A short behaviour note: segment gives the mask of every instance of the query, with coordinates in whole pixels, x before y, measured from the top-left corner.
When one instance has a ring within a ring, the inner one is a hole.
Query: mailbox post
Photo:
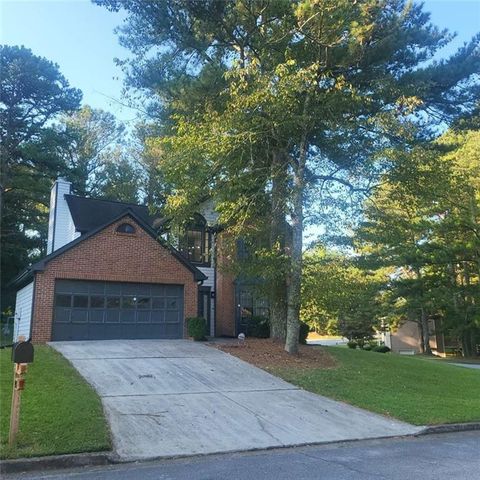
[[[33,346],[30,342],[26,342],[25,337],[20,336],[12,348],[12,360],[14,364],[14,374],[12,398],[9,437],[9,445],[12,446],[15,442],[18,431],[19,423],[21,393],[25,386],[25,379],[24,377],[27,371],[28,364],[33,362],[34,356],[34,351]]]

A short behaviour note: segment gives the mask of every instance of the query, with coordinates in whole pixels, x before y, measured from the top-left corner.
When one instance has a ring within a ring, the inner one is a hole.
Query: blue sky
[[[123,77],[121,70],[113,62],[114,57],[124,58],[129,53],[119,45],[113,29],[123,21],[123,15],[109,12],[104,8],[94,5],[88,0],[0,0],[0,40],[1,44],[22,45],[31,48],[33,52],[57,63],[61,71],[73,86],[80,88],[84,95],[84,102],[96,107],[108,110],[124,121],[133,121],[136,113],[110,98],[121,99],[121,93]],[[432,12],[432,21],[439,26],[458,33],[458,37],[442,53],[448,56],[480,30],[480,0],[431,0],[425,2],[425,10]]]

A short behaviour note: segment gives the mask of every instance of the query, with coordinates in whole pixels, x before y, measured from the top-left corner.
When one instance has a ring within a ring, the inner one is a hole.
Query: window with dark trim
[[[196,215],[193,222],[188,224],[184,232],[179,238],[179,251],[189,260],[193,263],[208,265],[210,264],[210,234],[207,230],[206,220],[201,215]]]
[[[56,294],[56,298],[55,302],[56,306],[61,307],[71,307],[72,300],[72,296],[69,294]]]
[[[129,234],[134,234],[136,231],[135,227],[128,223],[123,223],[117,227],[116,232],[120,233]]]
[[[73,298],[73,307],[76,308],[88,308],[88,295],[74,295]]]

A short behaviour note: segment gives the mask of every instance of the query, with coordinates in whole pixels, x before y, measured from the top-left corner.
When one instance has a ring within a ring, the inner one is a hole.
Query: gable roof
[[[48,263],[65,252],[73,248],[80,243],[95,235],[122,218],[129,217],[133,219],[142,229],[165,248],[188,269],[192,272],[196,281],[202,281],[206,279],[206,275],[184,257],[171,245],[159,236],[155,230],[131,209],[128,208],[114,218],[82,235],[46,256],[23,271],[9,284],[20,288],[30,282],[33,278],[34,271],[43,271]]]
[[[149,211],[147,206],[107,200],[98,199],[66,194],[65,199],[68,205],[77,232],[85,233],[104,225],[113,218],[117,217],[128,210],[132,212],[145,223],[151,226],[153,223],[153,218],[149,216]]]

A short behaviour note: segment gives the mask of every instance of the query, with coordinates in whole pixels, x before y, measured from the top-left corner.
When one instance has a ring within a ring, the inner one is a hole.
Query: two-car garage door
[[[67,280],[56,280],[52,340],[87,340],[120,339],[177,338],[183,338],[183,305],[184,291],[182,285],[146,284]]]

